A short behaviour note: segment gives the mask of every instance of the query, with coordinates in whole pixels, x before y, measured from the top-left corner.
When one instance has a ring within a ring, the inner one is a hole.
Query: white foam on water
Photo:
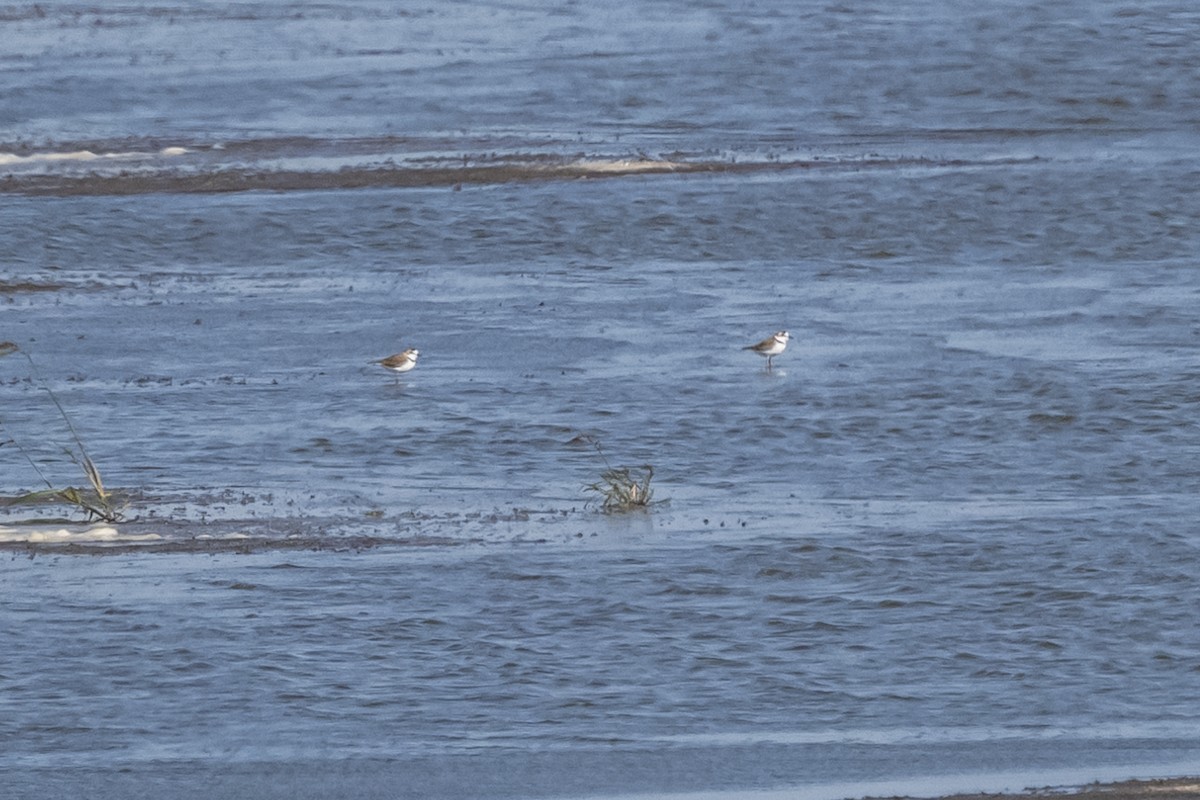
[[[14,166],[68,162],[87,162],[101,160],[133,160],[160,157],[177,157],[189,152],[186,148],[174,146],[161,149],[155,153],[142,152],[138,151],[98,153],[86,149],[66,152],[47,152],[24,155],[13,153],[0,153],[0,166]]]
[[[658,170],[674,170],[686,165],[679,162],[666,161],[647,159],[584,159],[573,162],[570,167],[597,174],[616,173],[631,173]]]
[[[10,526],[0,525],[0,543],[84,543],[157,541],[162,538],[157,534],[124,534],[115,526],[103,524],[89,525],[24,525]]]

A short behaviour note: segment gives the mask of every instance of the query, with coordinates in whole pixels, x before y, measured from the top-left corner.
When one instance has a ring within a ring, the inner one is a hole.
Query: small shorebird
[[[758,343],[742,348],[747,350],[751,350],[767,358],[767,370],[772,369],[772,358],[785,350],[791,334],[787,331],[779,331],[772,336]]]
[[[407,372],[413,369],[416,365],[419,354],[419,350],[415,348],[409,348],[401,352],[373,362],[372,363],[378,364],[398,375]]]

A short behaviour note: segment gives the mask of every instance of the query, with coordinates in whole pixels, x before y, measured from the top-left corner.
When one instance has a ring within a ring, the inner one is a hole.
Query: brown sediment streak
[[[6,176],[0,180],[0,193],[48,196],[132,195],[158,193],[225,193],[255,191],[277,192],[369,188],[413,188],[599,178],[612,178],[645,175],[715,173],[768,173],[817,168],[850,170],[915,167],[950,168],[989,164],[996,162],[943,161],[922,159],[810,160],[737,162],[729,161],[670,161],[635,159],[589,159],[550,163],[511,162],[483,165],[411,167],[381,166],[350,167],[334,171],[310,171],[226,169],[202,173],[175,171],[119,173],[115,174]]]
[[[49,292],[58,291],[67,287],[63,283],[45,282],[21,281],[14,282],[4,281],[0,280],[0,295],[19,293],[23,292],[27,293],[34,292]]]
[[[447,546],[458,543],[441,538],[427,537],[403,539],[368,536],[323,537],[307,536],[283,538],[251,537],[236,538],[136,540],[32,542],[28,541],[0,542],[0,552],[17,552],[31,555],[44,554],[108,556],[134,554],[210,554],[223,553],[246,554],[258,552],[308,551],[350,551],[371,549],[384,546],[407,547]]]

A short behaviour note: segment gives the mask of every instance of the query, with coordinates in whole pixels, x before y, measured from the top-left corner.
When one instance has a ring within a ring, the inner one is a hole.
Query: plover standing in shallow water
[[[373,362],[382,366],[398,375],[412,370],[416,365],[419,354],[419,350],[415,348],[409,348],[401,352]]]
[[[742,348],[747,350],[751,350],[767,358],[767,370],[772,369],[772,358],[785,350],[791,334],[787,331],[780,331],[758,343]]]

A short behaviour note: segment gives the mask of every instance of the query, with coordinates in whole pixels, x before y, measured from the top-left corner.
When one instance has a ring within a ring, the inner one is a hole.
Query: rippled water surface
[[[1196,493],[1200,435],[1196,12],[1176,4],[1030,3],[841,5],[643,2],[612,11],[574,4],[187,4],[0,6],[0,307],[4,356],[0,360],[0,494],[81,484],[74,430],[125,507],[124,520],[95,528],[68,507],[22,502],[0,507],[0,781],[15,796],[317,797],[563,797],[784,791],[816,800],[899,787],[1020,788],[1023,783],[1200,770]],[[604,516],[585,489],[609,465],[654,467],[650,510]],[[771,370],[743,347],[783,328],[794,338]],[[369,362],[415,345],[418,368],[397,378]]]

